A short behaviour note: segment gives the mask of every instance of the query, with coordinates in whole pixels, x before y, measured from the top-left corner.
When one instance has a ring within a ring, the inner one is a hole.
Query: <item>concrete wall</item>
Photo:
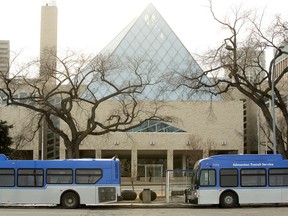
[[[208,156],[210,151],[220,151],[244,153],[243,142],[243,105],[241,101],[185,101],[166,101],[161,111],[161,115],[170,116],[173,121],[166,123],[187,132],[168,133],[164,132],[130,132],[126,133],[120,132],[110,133],[99,137],[89,136],[84,140],[80,146],[80,150],[89,150],[95,153],[95,158],[100,158],[104,156],[103,152],[111,152],[108,155],[126,153],[136,164],[133,166],[137,167],[137,162],[139,155],[156,158],[161,156],[167,160],[167,169],[173,169],[173,160],[178,157],[183,153],[183,160],[185,160],[185,152],[201,150],[197,152],[203,152],[203,157]],[[11,131],[11,135],[15,138],[21,134],[29,135],[28,131],[32,132],[37,126],[37,120],[31,112],[19,107],[1,105],[0,110],[1,119],[15,126]],[[41,144],[37,133],[32,141],[20,147],[23,150],[32,150],[34,159],[39,159],[39,149]],[[105,119],[115,108],[116,101],[109,101],[99,110],[101,114],[99,118]],[[89,111],[82,110],[82,113],[79,109],[73,115],[82,125],[86,125],[85,116]],[[61,139],[60,150],[60,158],[65,159],[65,148]],[[62,128],[68,131],[63,122],[59,122]],[[185,166],[183,161],[183,168]]]

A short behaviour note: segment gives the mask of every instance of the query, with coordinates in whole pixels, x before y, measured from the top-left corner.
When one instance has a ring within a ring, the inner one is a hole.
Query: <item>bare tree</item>
[[[288,30],[287,21],[283,21],[279,16],[272,20],[268,28],[263,24],[264,12],[258,15],[256,10],[247,11],[237,7],[235,10],[231,9],[233,17],[228,17],[221,19],[216,16],[213,10],[212,1],[210,1],[210,9],[214,19],[217,23],[221,25],[224,32],[228,37],[223,39],[223,43],[214,49],[209,50],[202,58],[202,65],[205,70],[194,73],[188,72],[192,70],[179,71],[175,71],[174,75],[178,86],[185,86],[196,91],[204,90],[216,94],[230,94],[235,89],[253,101],[261,110],[271,131],[273,127],[273,118],[266,101],[272,100],[273,75],[275,71],[275,62],[278,57],[287,55],[288,52],[280,46],[280,42],[287,41]],[[285,121],[285,132],[279,129],[279,125],[276,125],[277,149],[280,154],[287,158],[287,152],[285,147],[288,138],[283,135],[287,134],[288,118],[287,104],[284,97],[288,91],[283,84],[283,78],[288,72],[287,64],[282,70],[278,72],[274,82],[275,96],[275,104],[278,113]],[[264,59],[264,51],[268,48],[272,48],[276,50],[275,55],[269,63],[268,69],[266,69]],[[225,75],[223,77],[223,70]]]
[[[26,146],[31,144],[35,138],[38,133],[39,128],[41,128],[40,121],[39,123],[39,118],[41,118],[41,115],[32,111],[33,110],[27,110],[30,112],[25,112],[26,116],[26,119],[24,119],[20,123],[18,118],[16,121],[13,125],[14,125],[15,132],[13,134],[13,150],[11,154],[12,159],[13,158],[26,159],[32,159],[30,158],[26,158],[26,154],[21,152],[21,148],[22,149]]]
[[[163,119],[157,114],[160,107],[156,102],[149,103],[139,99],[143,99],[142,94],[146,87],[153,84],[151,81],[151,73],[153,73],[155,68],[153,62],[138,58],[120,58],[112,55],[104,56],[98,55],[95,59],[89,56],[79,55],[69,50],[62,58],[51,53],[48,61],[34,61],[10,71],[9,76],[4,72],[0,72],[0,79],[1,85],[0,89],[2,100],[6,101],[8,105],[14,105],[32,110],[40,115],[39,123],[44,120],[52,131],[57,134],[63,139],[67,152],[67,158],[79,158],[79,144],[89,135],[93,135],[97,136],[118,131],[124,131],[137,126],[147,119]],[[39,78],[29,78],[36,68],[40,68],[44,71]],[[114,108],[109,112],[103,112],[103,107],[108,104]],[[57,67],[51,63],[51,56],[57,60]],[[119,74],[126,75],[127,79],[116,79]],[[60,128],[55,119],[60,119]],[[21,92],[25,92],[25,95],[19,96]]]
[[[186,153],[189,159],[189,163],[192,163],[188,166],[193,167],[197,161],[203,158],[203,151],[209,152],[215,150],[216,145],[214,140],[210,139],[205,139],[200,137],[196,135],[190,135],[188,140],[188,144],[186,148],[187,152],[188,153]]]

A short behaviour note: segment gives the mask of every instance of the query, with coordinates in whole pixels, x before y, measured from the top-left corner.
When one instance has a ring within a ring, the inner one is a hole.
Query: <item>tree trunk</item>
[[[74,143],[69,141],[70,142],[66,141],[68,142],[65,142],[66,150],[66,159],[75,159],[80,158],[80,154],[79,145],[78,145]]]
[[[276,124],[276,142],[277,144],[276,149],[277,153],[281,154],[285,159],[287,159],[287,155],[285,149],[285,143],[283,139],[282,134]],[[269,109],[266,106],[264,102],[262,105],[263,106],[259,106],[261,109],[265,119],[269,127],[273,134],[273,119]],[[274,146],[274,143],[273,144]]]
[[[277,149],[276,147],[277,153],[278,153],[282,155],[283,155],[284,158],[287,159],[287,155],[285,149],[285,145],[284,140],[283,140],[281,131],[277,128],[276,129],[276,135]]]
[[[133,192],[135,190],[134,185],[134,177],[130,176],[130,179]]]

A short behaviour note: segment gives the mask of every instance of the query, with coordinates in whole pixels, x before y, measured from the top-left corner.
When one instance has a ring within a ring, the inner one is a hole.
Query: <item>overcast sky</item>
[[[84,52],[98,52],[103,48],[124,28],[136,17],[139,16],[149,3],[153,4],[191,53],[203,51],[208,46],[214,43],[220,31],[219,27],[212,18],[208,6],[208,0],[55,0],[58,10],[58,48],[65,50],[68,48],[73,49],[80,50]],[[0,40],[10,40],[11,51],[16,51],[23,50],[26,54],[35,57],[39,55],[40,33],[40,21],[41,7],[47,1],[37,0],[0,0]],[[213,0],[215,11],[219,17],[223,17],[228,13],[232,7],[241,3],[243,7],[262,9],[266,8],[266,13],[268,17],[277,13],[280,13],[287,16],[287,12],[288,4],[287,0]]]

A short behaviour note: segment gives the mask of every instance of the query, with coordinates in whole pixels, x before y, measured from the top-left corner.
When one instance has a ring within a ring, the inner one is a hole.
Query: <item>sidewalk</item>
[[[150,202],[152,203],[143,203],[138,197],[136,200],[130,201],[120,201],[115,203],[103,204],[88,205],[83,208],[87,208],[117,208],[193,208],[193,204],[185,204],[183,200],[183,197],[176,197],[171,200],[167,203],[165,197],[157,197],[156,200]],[[24,207],[25,208],[52,208],[56,207],[56,205],[46,204],[0,204],[0,209],[3,208],[14,208],[12,207],[20,208]]]
[[[139,182],[134,182],[134,190],[137,194],[137,196],[136,200],[125,200],[114,203],[108,204],[109,206],[126,207],[145,207],[149,208],[158,207],[174,207],[172,208],[179,207],[190,207],[193,205],[185,203],[185,199],[184,196],[177,196],[169,197],[168,202],[165,196],[166,192],[166,186],[164,182],[158,183],[152,182],[141,182],[137,181]],[[153,191],[157,194],[157,198],[153,201],[150,202],[152,203],[143,203],[139,198],[139,194],[145,189],[149,189]],[[126,190],[131,190],[132,188],[131,183],[129,182],[122,181],[121,187],[121,191]],[[104,205],[107,206],[107,204]]]
[[[129,207],[136,208],[162,208],[160,207],[167,208],[188,208],[192,207],[192,204],[190,204],[184,203],[184,198],[182,197],[174,197],[167,202],[166,198],[164,197],[157,197],[156,200],[152,201],[150,202],[152,203],[143,203],[138,197],[136,200],[130,201],[120,201],[116,203],[107,204],[99,205],[105,207],[110,207],[125,208]]]

